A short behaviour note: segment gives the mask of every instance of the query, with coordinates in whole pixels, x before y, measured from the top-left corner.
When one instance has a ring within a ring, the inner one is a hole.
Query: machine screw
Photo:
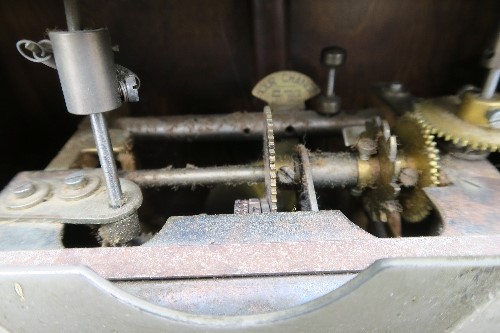
[[[64,183],[68,188],[75,189],[79,189],[85,187],[88,181],[88,180],[84,173],[80,171],[71,174],[64,179]]]
[[[369,138],[360,138],[357,143],[357,147],[359,154],[360,159],[365,161],[369,160],[370,156],[376,153],[377,149],[377,145],[375,141]]]
[[[14,194],[16,198],[21,199],[26,198],[32,195],[36,192],[36,188],[34,184],[30,182],[26,182],[14,188]]]
[[[403,90],[403,84],[399,82],[395,81],[397,82],[392,82],[389,87],[390,91],[396,93],[402,92]]]

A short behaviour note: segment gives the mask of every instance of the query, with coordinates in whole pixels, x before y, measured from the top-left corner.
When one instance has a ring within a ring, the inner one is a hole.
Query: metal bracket
[[[125,202],[122,207],[116,208],[109,207],[104,183],[101,178],[101,169],[80,171],[87,180],[86,184],[76,186],[67,181],[74,175],[75,170],[59,171],[50,171],[22,172],[16,176],[0,195],[0,218],[22,220],[40,220],[74,224],[95,224],[102,225],[117,222],[126,219],[135,213],[142,203],[142,194],[139,187],[135,183],[122,179],[120,181],[124,192]]]

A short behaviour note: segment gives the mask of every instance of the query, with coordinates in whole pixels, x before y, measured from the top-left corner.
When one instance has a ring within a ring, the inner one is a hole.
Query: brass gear
[[[432,134],[447,141],[451,141],[458,146],[469,147],[475,150],[489,151],[494,152],[500,149],[500,130],[476,125],[463,120],[456,115],[459,110],[461,101],[456,95],[429,100],[416,104],[415,109],[415,115],[422,126]]]
[[[413,186],[403,186],[399,198],[400,203],[402,207],[402,217],[409,222],[418,222],[427,217],[432,208],[432,204],[423,191],[423,188],[427,187],[438,186],[440,182],[439,150],[436,147],[435,138],[429,129],[425,127],[416,115],[408,113],[399,118],[395,126],[394,131],[404,152],[405,161],[406,167],[418,171],[418,179]]]

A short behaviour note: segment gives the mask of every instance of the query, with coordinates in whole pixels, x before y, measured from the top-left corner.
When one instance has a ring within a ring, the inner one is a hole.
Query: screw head
[[[399,82],[395,81],[397,82],[394,82],[390,83],[389,88],[391,92],[398,93],[403,91],[403,84]]]
[[[341,47],[337,46],[331,46],[324,48],[321,52],[321,63],[326,66],[329,67],[338,67],[344,64],[346,57],[346,50]]]
[[[78,189],[84,187],[87,183],[87,179],[84,173],[80,171],[71,174],[67,176],[64,180],[64,184],[70,188],[74,189]]]
[[[30,182],[26,182],[16,187],[13,191],[15,196],[20,199],[25,198],[26,198],[32,195],[36,192],[36,188],[34,184]]]

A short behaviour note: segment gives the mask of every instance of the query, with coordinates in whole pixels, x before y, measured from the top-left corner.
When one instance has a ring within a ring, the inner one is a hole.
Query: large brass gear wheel
[[[461,101],[457,96],[451,96],[428,100],[415,105],[415,115],[422,126],[432,134],[447,141],[451,141],[458,146],[469,147],[475,150],[489,151],[494,152],[500,149],[500,130],[476,125],[463,120],[456,115],[459,109]]]
[[[427,217],[432,209],[431,203],[423,191],[423,188],[427,187],[438,186],[440,181],[439,153],[434,140],[435,138],[429,129],[424,126],[417,116],[413,114],[407,114],[399,118],[395,126],[394,131],[404,152],[405,167],[417,171],[418,179],[413,186],[402,186],[399,201],[402,207],[402,217],[409,222],[418,222]]]

